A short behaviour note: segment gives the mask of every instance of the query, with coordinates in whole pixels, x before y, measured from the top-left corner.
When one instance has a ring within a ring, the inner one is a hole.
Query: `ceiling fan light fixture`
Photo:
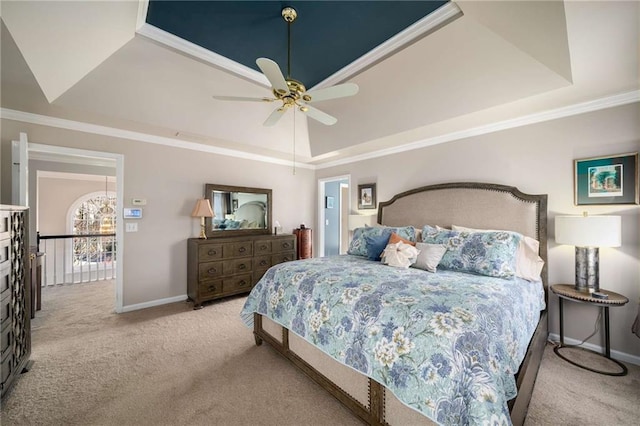
[[[282,16],[288,27],[287,44],[287,77],[285,78],[278,64],[273,60],[262,57],[257,59],[256,63],[271,85],[271,89],[275,98],[250,98],[234,96],[213,96],[213,98],[220,100],[253,101],[282,101],[282,105],[274,110],[264,123],[265,126],[272,126],[282,117],[282,113],[292,106],[296,106],[309,117],[329,126],[337,122],[336,118],[306,103],[315,102],[351,96],[355,95],[359,90],[357,85],[353,83],[346,83],[316,90],[306,93],[306,86],[301,82],[290,77],[291,53],[291,24],[297,19],[297,12],[291,7],[284,7],[281,12]]]

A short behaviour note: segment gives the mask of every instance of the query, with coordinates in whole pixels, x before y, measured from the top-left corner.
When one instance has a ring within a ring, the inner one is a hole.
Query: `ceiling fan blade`
[[[273,111],[267,119],[263,124],[265,126],[272,126],[276,124],[284,114],[285,111],[286,113],[286,108],[282,107],[279,107]]]
[[[308,105],[306,105],[301,108],[301,111],[305,113],[310,117],[326,125],[332,125],[338,122],[336,118],[313,107]]]
[[[256,62],[258,66],[269,81],[274,89],[280,93],[285,94],[290,93],[285,79],[277,63],[274,61],[267,58],[258,58]]]
[[[212,97],[215,99],[225,101],[245,101],[266,102],[271,102],[275,100],[277,99],[275,99],[263,97],[263,98],[248,97],[228,96],[221,96],[213,95]]]
[[[354,83],[347,83],[343,84],[337,85],[331,87],[314,90],[304,93],[312,98],[308,102],[315,102],[338,98],[352,96],[358,93],[359,89],[358,85]]]

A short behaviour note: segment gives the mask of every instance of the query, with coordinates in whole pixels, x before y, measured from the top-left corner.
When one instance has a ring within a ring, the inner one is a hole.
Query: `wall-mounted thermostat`
[[[142,209],[140,208],[124,208],[124,212],[123,217],[126,219],[141,219],[142,217]]]

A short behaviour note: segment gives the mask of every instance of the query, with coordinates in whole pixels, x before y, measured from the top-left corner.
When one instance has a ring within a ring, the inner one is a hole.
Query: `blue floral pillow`
[[[353,255],[368,257],[368,248],[366,238],[368,236],[374,237],[384,235],[390,236],[393,231],[401,237],[416,243],[416,234],[414,226],[398,227],[370,227],[356,228],[354,231],[353,237],[350,243],[347,253]]]
[[[516,268],[517,252],[521,236],[516,233],[502,231],[488,232],[474,232],[437,229],[428,225],[424,225],[422,233],[423,242],[431,244],[442,244],[446,246],[447,250],[439,264],[442,268],[456,271],[467,272],[494,277],[509,278],[515,275]]]
[[[379,261],[381,260],[381,256],[387,245],[389,241],[392,232],[389,230],[384,230],[388,231],[378,236],[370,235],[366,235],[365,239],[367,246],[367,256],[370,260]]]

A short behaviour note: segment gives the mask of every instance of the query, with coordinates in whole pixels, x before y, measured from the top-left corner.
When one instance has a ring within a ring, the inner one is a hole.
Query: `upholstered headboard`
[[[395,195],[391,200],[379,203],[378,223],[389,226],[399,226],[412,225],[418,229],[427,224],[434,226],[437,225],[448,228],[453,224],[461,226],[483,229],[510,230],[535,238],[540,242],[540,257],[546,262],[541,275],[546,289],[547,280],[547,194],[538,195],[526,194],[514,187],[496,184],[469,182],[430,185],[411,190]]]

